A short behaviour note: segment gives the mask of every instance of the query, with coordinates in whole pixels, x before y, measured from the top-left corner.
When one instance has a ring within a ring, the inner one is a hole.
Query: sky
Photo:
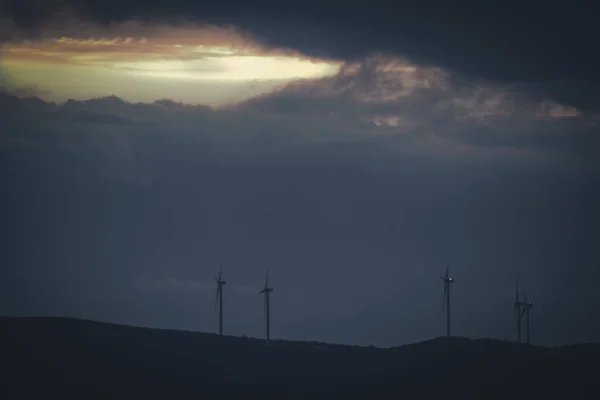
[[[215,277],[223,264],[225,334],[264,337],[263,300],[259,294],[268,268],[272,288],[271,334],[277,338],[391,347],[444,335],[443,283],[440,279],[448,265],[454,280],[452,291],[453,335],[516,340],[513,306],[516,280],[532,302],[532,343],[551,346],[600,340],[600,293],[595,286],[600,277],[600,168],[597,155],[600,148],[599,60],[593,46],[598,28],[586,8],[528,2],[528,7],[507,2],[494,8],[475,2],[410,1],[395,10],[376,1],[366,7],[328,1],[282,4],[270,1],[202,3],[186,1],[103,1],[3,1],[0,6],[0,206],[0,314],[65,316],[151,327],[216,332]]]

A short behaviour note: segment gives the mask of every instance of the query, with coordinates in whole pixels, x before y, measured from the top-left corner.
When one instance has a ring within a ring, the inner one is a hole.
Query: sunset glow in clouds
[[[186,104],[230,108],[261,113],[260,118],[265,121],[278,121],[286,131],[295,130],[295,136],[302,136],[308,125],[330,132],[343,132],[343,138],[356,128],[363,134],[422,134],[430,130],[443,130],[439,135],[462,134],[468,128],[521,130],[533,121],[544,122],[575,118],[590,124],[577,108],[548,99],[538,100],[510,87],[482,81],[470,81],[441,66],[419,64],[397,54],[374,50],[359,60],[311,58],[294,49],[269,46],[236,27],[209,25],[200,23],[171,25],[133,21],[103,26],[68,15],[49,21],[36,32],[10,31],[10,41],[4,42],[0,53],[1,90],[21,97],[36,96],[46,101],[64,103],[69,99],[86,100],[115,96],[129,103],[152,103],[163,98]]]
[[[234,103],[275,90],[292,81],[333,76],[339,72],[342,62],[310,59],[297,52],[283,49],[267,49],[233,29],[212,27],[171,28],[142,26],[138,24],[123,24],[104,33],[94,29],[89,36],[72,37],[68,36],[48,37],[34,41],[19,40],[6,45],[3,51],[1,65],[12,85],[16,87],[35,87],[38,96],[47,100],[60,101],[115,95],[129,101],[151,102],[164,97],[190,104],[204,104],[214,106]]]

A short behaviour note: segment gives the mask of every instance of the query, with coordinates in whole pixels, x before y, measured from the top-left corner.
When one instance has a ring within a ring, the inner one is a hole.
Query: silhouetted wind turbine
[[[273,290],[273,288],[270,288],[268,284],[268,279],[269,271],[267,270],[266,280],[265,282],[265,286],[259,293],[264,295],[264,310],[266,317],[266,338],[267,342],[270,341],[270,294]]]
[[[217,307],[217,302],[219,306],[219,335],[223,336],[223,287],[226,283],[226,281],[222,280],[222,272],[223,266],[221,265],[218,278],[214,278],[217,284],[216,298],[215,303],[215,312]]]
[[[455,280],[451,277],[449,277],[449,269],[447,266],[445,276],[439,276],[444,282],[444,298],[445,302],[444,302],[446,313],[447,318],[446,325],[446,335],[449,336],[451,335],[450,322],[451,315],[450,310],[450,285]]]
[[[516,287],[516,295],[514,305],[514,314],[516,315],[517,319],[517,341],[521,343],[521,321],[523,314],[523,308],[525,304],[525,303],[519,300],[519,293],[518,282],[517,280]]]
[[[524,292],[524,300],[522,304],[523,309],[521,313],[522,317],[524,313],[526,317],[526,342],[529,346],[530,342],[530,310],[533,306],[532,302],[527,301],[527,294],[528,293]]]

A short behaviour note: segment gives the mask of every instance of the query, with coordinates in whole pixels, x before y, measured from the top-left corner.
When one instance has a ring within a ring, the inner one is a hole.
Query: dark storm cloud
[[[399,155],[415,158],[419,154],[443,158],[462,157],[466,159],[518,159],[529,162],[537,158],[552,160],[562,157],[571,159],[571,165],[581,164],[593,168],[596,150],[599,146],[597,131],[600,121],[597,114],[586,113],[548,98],[539,100],[511,85],[500,85],[481,80],[469,80],[439,68],[414,65],[407,60],[379,54],[358,63],[347,63],[337,76],[314,81],[297,82],[276,93],[249,100],[243,103],[217,109],[201,106],[190,106],[168,100],[161,100],[150,104],[126,102],[114,96],[84,101],[70,100],[63,104],[47,103],[35,98],[19,100],[9,95],[2,96],[2,104],[7,113],[5,137],[51,142],[76,151],[79,146],[89,150],[99,146],[107,149],[118,148],[126,161],[122,165],[135,169],[130,142],[141,145],[144,152],[150,143],[164,151],[182,152],[192,158],[197,155],[191,148],[207,156],[214,151],[254,157],[258,154],[317,158],[331,161],[347,157],[373,164],[386,164]],[[40,133],[51,129],[53,135]],[[27,117],[36,114],[35,120]]]
[[[520,83],[544,97],[548,96],[586,110],[598,108],[597,95],[600,85],[597,74],[600,64],[595,41],[600,32],[589,2],[576,1],[568,3],[505,1],[496,5],[465,0],[457,2],[418,0],[391,6],[389,2],[370,2],[364,5],[354,5],[339,1],[284,3],[258,0],[250,2],[236,0],[208,3],[185,0],[174,0],[169,2],[130,0],[98,3],[90,1],[39,2],[18,0],[5,2],[5,15],[12,18],[14,25],[33,29],[46,17],[66,5],[84,18],[105,22],[143,18],[148,20],[180,22],[181,18],[219,24],[230,24],[248,31],[272,45],[293,48],[310,55],[347,59],[360,59],[372,51],[394,52],[421,64],[439,66],[468,75],[506,82]]]

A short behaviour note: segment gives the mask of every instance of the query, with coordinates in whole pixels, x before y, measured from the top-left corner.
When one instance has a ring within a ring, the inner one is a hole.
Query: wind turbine
[[[447,318],[446,325],[446,334],[449,338],[451,332],[450,325],[450,284],[454,282],[454,279],[451,277],[449,277],[449,269],[447,266],[445,276],[439,276],[444,282],[444,296],[445,304],[444,302],[446,313]]]
[[[222,336],[223,334],[223,287],[226,283],[226,281],[222,280],[222,272],[223,266],[221,265],[218,277],[214,277],[217,284],[216,298],[215,303],[215,312],[217,308],[217,303],[219,306],[219,335]]]
[[[270,294],[273,290],[273,288],[270,288],[268,284],[268,279],[269,271],[267,270],[265,285],[263,289],[258,294],[264,294],[264,310],[266,317],[266,339],[268,343],[270,340]]]
[[[527,301],[527,295],[525,291],[524,296],[524,300],[522,304],[523,309],[521,312],[521,317],[525,314],[526,320],[526,342],[529,346],[530,342],[530,310],[533,306],[532,302]]]
[[[514,314],[516,315],[517,319],[517,341],[521,343],[521,320],[523,315],[525,303],[524,302],[519,300],[519,293],[518,282],[517,280],[516,286],[516,290],[515,294],[516,294],[514,305]]]

